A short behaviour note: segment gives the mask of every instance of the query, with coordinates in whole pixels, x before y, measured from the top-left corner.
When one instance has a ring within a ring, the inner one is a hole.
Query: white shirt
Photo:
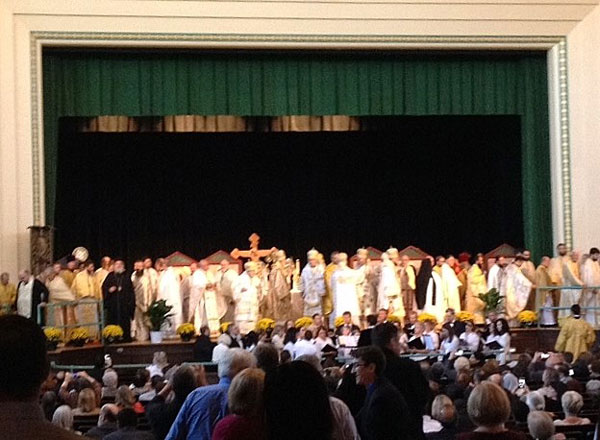
[[[328,345],[334,347],[334,344],[330,337],[326,337],[324,340],[320,338],[318,338],[314,339],[314,344],[316,348],[320,351],[322,351],[325,346]]]
[[[31,318],[32,306],[32,291],[34,283],[34,278],[32,275],[27,283],[21,283],[18,290],[17,311],[18,315],[28,318]]]
[[[297,341],[294,345],[293,354],[293,358],[295,359],[303,355],[310,355],[319,356],[319,351],[315,345],[310,341],[303,339]]]
[[[465,332],[460,335],[459,339],[465,342],[467,346],[468,350],[475,352],[479,348],[480,338],[478,334],[474,332],[470,332],[470,333]]]
[[[451,339],[453,340],[446,339],[441,343],[441,347],[440,348],[443,354],[446,355],[451,353],[457,350],[459,346],[459,342],[458,338],[455,336]]]

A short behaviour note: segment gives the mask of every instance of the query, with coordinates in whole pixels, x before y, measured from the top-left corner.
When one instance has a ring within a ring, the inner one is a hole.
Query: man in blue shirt
[[[165,440],[203,440],[210,439],[216,423],[228,414],[228,390],[232,380],[238,373],[247,368],[254,367],[255,359],[252,354],[240,348],[234,348],[227,351],[222,357],[218,365],[218,373],[220,380],[218,384],[201,387],[192,392],[185,401]]]

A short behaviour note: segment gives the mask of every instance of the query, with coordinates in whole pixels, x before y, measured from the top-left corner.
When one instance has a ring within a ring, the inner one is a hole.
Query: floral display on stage
[[[103,329],[102,334],[104,340],[108,343],[113,343],[121,341],[123,338],[124,333],[122,328],[117,325],[108,325]]]
[[[256,329],[261,332],[265,332],[269,330],[272,330],[275,326],[275,322],[273,319],[267,318],[263,318],[259,320],[257,324]]]
[[[176,331],[177,335],[181,338],[182,341],[190,341],[195,334],[195,328],[193,324],[189,323],[184,323],[178,327]]]
[[[295,327],[300,329],[301,328],[307,327],[312,325],[313,323],[313,319],[305,316],[300,318],[295,321]]]
[[[86,344],[90,340],[90,336],[89,332],[86,328],[82,327],[75,327],[69,332],[68,339],[68,344],[73,346],[80,347]]]
[[[474,317],[475,316],[471,313],[467,311],[462,311],[457,313],[456,314],[456,319],[462,322],[473,321]]]
[[[421,313],[418,317],[418,321],[423,322],[432,322],[435,324],[437,324],[437,319],[435,315],[428,313]],[[390,317],[388,317],[388,320],[390,320]]]

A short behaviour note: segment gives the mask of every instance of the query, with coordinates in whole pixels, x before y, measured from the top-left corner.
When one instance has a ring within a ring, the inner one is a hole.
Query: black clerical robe
[[[122,328],[124,333],[123,337],[125,341],[131,341],[131,321],[134,317],[135,305],[135,298],[134,289],[129,275],[125,272],[118,274],[112,271],[107,276],[102,286],[102,290],[104,303],[105,321],[105,325],[118,325]]]

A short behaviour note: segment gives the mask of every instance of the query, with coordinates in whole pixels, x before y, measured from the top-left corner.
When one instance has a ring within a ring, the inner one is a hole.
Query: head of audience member
[[[52,424],[69,431],[73,431],[73,415],[71,407],[68,405],[60,405],[55,411],[52,418]]]
[[[503,376],[502,377],[502,387],[506,390],[511,394],[515,394],[519,386],[519,381],[517,377],[513,374],[509,372]]]
[[[349,311],[345,311],[342,316],[343,316],[343,319],[344,325],[352,325],[352,317],[350,312]]]
[[[162,351],[158,352],[155,352],[153,356],[153,360],[152,364],[162,369],[163,368],[167,366],[168,366],[168,361],[166,352]]]
[[[227,378],[231,380],[241,371],[246,368],[255,367],[255,359],[251,353],[241,348],[232,348],[224,353],[218,364],[218,374],[219,378]]]
[[[456,413],[456,409],[452,400],[447,396],[443,394],[438,394],[434,399],[432,403],[431,410],[431,417],[439,422],[443,425],[449,425],[454,422]]]
[[[256,359],[256,364],[257,368],[261,369],[265,372],[270,372],[275,370],[279,364],[279,354],[277,348],[273,345],[269,343],[261,343],[254,349],[252,353]]]
[[[102,406],[100,410],[97,426],[100,427],[104,425],[111,424],[116,424],[117,420],[117,416],[119,409],[117,405],[108,403]]]
[[[118,385],[118,375],[117,373],[114,369],[110,368],[106,369],[102,377],[102,382],[104,386],[110,390],[116,390]],[[142,385],[143,386],[145,385],[145,381]],[[137,372],[136,375],[137,377]]]
[[[280,365],[282,365],[287,364],[292,362],[292,358],[291,353],[287,350],[283,350],[280,355]]]
[[[231,413],[239,416],[254,417],[258,417],[262,416],[264,405],[263,395],[264,391],[265,372],[259,368],[246,368],[234,377],[228,391],[228,405]]]
[[[394,325],[392,323],[386,322],[375,327],[372,332],[372,344],[382,349],[390,351],[397,355],[399,355],[401,351],[401,345],[399,341],[398,328]]]
[[[388,310],[384,308],[380,308],[378,312],[377,318],[377,322],[378,324],[386,322],[388,318]]]
[[[56,393],[53,391],[46,391],[42,396],[40,404],[45,417],[49,421],[51,421],[54,412],[56,408],[58,403],[58,399]]]
[[[578,415],[582,408],[584,403],[583,398],[580,394],[574,391],[566,391],[561,398],[561,405],[566,418],[577,418]]]
[[[374,327],[377,323],[377,316],[373,314],[370,314],[366,316],[367,327]]]
[[[494,383],[486,381],[479,384],[472,391],[468,399],[467,406],[467,411],[470,419],[477,427],[476,431],[485,432],[500,432],[504,430],[504,425],[510,416],[511,410],[510,403],[508,397],[502,388]]]
[[[3,358],[0,364],[0,401],[33,401],[37,399],[41,385],[48,375],[49,367],[46,350],[46,339],[40,327],[32,321],[17,315],[0,316],[0,352]]]
[[[358,349],[356,353],[356,362],[353,367],[356,374],[356,380],[357,384],[368,387],[374,383],[378,378],[382,376],[386,366],[386,361],[385,356],[379,347],[373,346],[366,346]]]
[[[534,440],[552,440],[555,433],[555,426],[551,417],[547,412],[540,410],[532,411],[527,415],[527,424],[529,433]]]
[[[544,396],[536,391],[532,391],[526,395],[525,402],[528,407],[530,411],[543,411],[545,408],[545,400]]]
[[[552,386],[558,382],[560,378],[559,375],[558,371],[554,368],[546,368],[543,373],[542,375],[542,379],[544,387],[548,387]]]
[[[201,384],[199,384],[195,369],[189,365],[181,365],[175,372],[171,380],[174,397],[174,401],[181,406],[189,394],[197,388]]]
[[[117,390],[115,397],[115,403],[118,407],[123,408],[132,408],[136,401],[136,399],[132,391],[129,387],[125,385],[121,385]]]
[[[503,318],[500,318],[496,320],[495,325],[495,334],[500,336],[510,332],[509,327],[507,320]]]
[[[321,314],[317,313],[316,313],[312,315],[313,325],[314,327],[318,328],[322,326],[323,326],[323,319]]]
[[[83,413],[92,413],[96,408],[96,396],[95,391],[89,388],[85,388],[79,393],[77,406],[79,410]]]
[[[464,356],[460,356],[455,359],[453,365],[457,375],[461,373],[470,373],[470,364],[469,360],[465,357]]]
[[[269,432],[269,438],[278,439],[289,438],[290,433],[294,433],[294,438],[306,438],[323,439],[332,437],[333,419],[326,385],[324,379],[314,367],[305,362],[295,361],[290,363],[281,365],[273,374],[266,375],[264,397],[266,412],[267,428]]]
[[[157,394],[158,393],[159,393],[165,385],[165,381],[164,376],[160,375],[155,375],[151,377],[150,385],[151,383],[151,388],[155,390]]]
[[[587,395],[592,398],[595,403],[598,403],[600,400],[600,380],[592,379],[587,382],[585,387]]]
[[[132,408],[125,408],[120,410],[117,416],[118,428],[121,430],[127,428],[137,428],[138,419],[137,415]]]
[[[226,333],[224,333],[220,335],[217,340],[217,344],[220,345],[228,347],[231,345],[232,341],[231,337]]]

